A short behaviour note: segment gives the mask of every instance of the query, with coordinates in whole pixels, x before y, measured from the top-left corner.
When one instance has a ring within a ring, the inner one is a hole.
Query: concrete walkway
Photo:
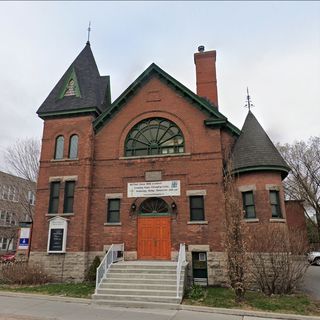
[[[188,306],[182,306],[183,310],[164,310],[142,309],[115,308],[109,307],[99,306],[91,304],[91,300],[56,297],[52,297],[37,295],[8,293],[0,292],[0,320],[151,320],[247,320],[269,320],[288,319],[303,320],[320,319],[320,317],[309,317],[285,315],[256,312],[245,312],[241,310],[222,309],[204,308]]]

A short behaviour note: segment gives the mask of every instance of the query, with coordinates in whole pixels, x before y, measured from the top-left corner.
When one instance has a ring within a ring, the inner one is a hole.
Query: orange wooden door
[[[145,260],[171,260],[171,234],[170,229],[171,221],[170,217],[139,217],[138,222],[138,259]]]

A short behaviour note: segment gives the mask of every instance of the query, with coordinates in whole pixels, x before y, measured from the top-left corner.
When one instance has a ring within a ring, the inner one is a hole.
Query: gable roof
[[[89,42],[88,41],[84,48],[76,58],[55,86],[38,110],[37,113],[41,118],[45,118],[62,115],[84,113],[92,113],[100,114],[105,109],[107,104],[110,99],[110,92],[109,77],[101,77],[98,70]],[[80,94],[69,96],[64,96],[63,92],[72,73],[75,74],[79,88]]]
[[[251,111],[249,110],[239,137],[236,142],[233,151],[233,172],[238,173],[252,171],[280,171],[283,178],[285,178],[290,170],[290,169],[264,130]]]
[[[153,62],[107,109],[97,118],[94,121],[94,129],[97,131],[101,129],[125,104],[150,78],[154,76],[165,82],[169,86],[178,91],[197,108],[208,116],[208,120],[205,121],[205,125],[210,126],[224,126],[233,132],[231,133],[238,135],[240,134],[240,130],[230,123],[226,117],[218,111],[218,109],[205,99],[200,97],[171,76]]]

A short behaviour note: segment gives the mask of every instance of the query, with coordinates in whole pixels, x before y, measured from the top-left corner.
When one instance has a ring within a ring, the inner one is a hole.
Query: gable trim
[[[117,112],[119,112],[123,105],[134,95],[136,91],[140,89],[150,77],[154,74],[158,76],[160,80],[165,80],[169,86],[172,86],[176,90],[181,92],[185,98],[190,99],[194,106],[204,113],[208,116],[219,119],[223,119],[227,120],[227,118],[218,111],[215,106],[212,105],[204,99],[198,96],[189,89],[168,74],[155,64],[153,63],[120,95],[111,105],[110,108],[102,113],[94,122],[94,129],[96,132],[100,130]],[[232,126],[227,127],[231,129],[233,125]]]

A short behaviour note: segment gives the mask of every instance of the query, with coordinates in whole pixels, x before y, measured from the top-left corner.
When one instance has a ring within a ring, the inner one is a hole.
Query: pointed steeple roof
[[[110,85],[109,76],[100,76],[89,42],[86,45],[58,82],[37,111],[38,115],[42,118],[46,118],[56,116],[72,114],[94,113],[99,114],[110,104]],[[74,90],[70,90],[70,85],[70,80],[74,80],[71,83],[74,87]]]
[[[249,110],[239,137],[236,142],[233,151],[233,169],[235,173],[238,173],[252,171],[280,171],[283,179],[285,178],[290,170],[290,169],[264,130],[251,111]]]

